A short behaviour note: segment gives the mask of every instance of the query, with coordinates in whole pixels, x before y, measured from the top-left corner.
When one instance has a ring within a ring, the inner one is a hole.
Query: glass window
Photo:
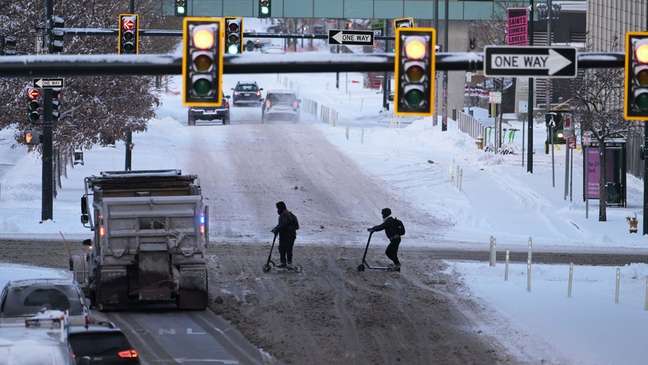
[[[72,286],[58,285],[53,286],[25,287],[11,288],[7,295],[2,314],[5,317],[14,317],[31,316],[36,314],[43,309],[58,310],[69,310],[70,315],[82,315],[82,307],[81,300],[78,293],[74,290]]]
[[[236,88],[237,91],[255,92],[259,89],[257,89],[257,85],[253,84],[238,84]]]
[[[267,98],[269,99],[272,104],[276,104],[281,105],[281,104],[290,105],[296,100],[296,96],[293,94],[269,94]]]

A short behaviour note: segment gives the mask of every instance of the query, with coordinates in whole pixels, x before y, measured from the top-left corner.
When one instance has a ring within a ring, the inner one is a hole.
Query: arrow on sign
[[[333,38],[334,40],[339,43],[343,43],[343,32],[341,31],[337,33],[333,36]]]
[[[47,79],[41,78],[39,79],[33,79],[33,83],[34,87],[41,88],[62,88],[64,85],[64,79],[62,78],[57,78]]]
[[[329,44],[338,45],[344,44],[345,45],[372,45],[374,40],[374,35],[373,31],[364,31],[342,30],[329,30]]]
[[[534,54],[499,54],[493,55],[493,61],[491,65],[492,69],[515,69],[538,70],[547,70],[548,75],[553,75],[573,63],[568,59],[552,49],[549,49],[548,55]]]

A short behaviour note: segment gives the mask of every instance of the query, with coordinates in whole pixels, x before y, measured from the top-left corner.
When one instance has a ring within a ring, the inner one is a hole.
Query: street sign
[[[62,88],[64,85],[64,78],[41,78],[37,79],[33,79],[33,87],[35,88],[54,89]]]
[[[550,78],[576,78],[577,68],[576,48],[572,47],[519,47],[485,46],[484,75],[490,77],[527,77]]]
[[[329,30],[329,38],[328,36],[329,45],[373,45],[374,41],[374,32],[372,31],[339,30],[334,30]]]

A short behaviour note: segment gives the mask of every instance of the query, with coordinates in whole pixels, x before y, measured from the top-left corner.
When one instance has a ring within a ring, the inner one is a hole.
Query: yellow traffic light
[[[396,46],[394,66],[395,81],[394,110],[397,115],[410,116],[429,116],[433,114],[434,110],[435,78],[435,55],[436,33],[434,28],[415,28],[401,27],[396,29]]]
[[[222,104],[222,88],[223,54],[224,43],[223,36],[224,32],[223,19],[207,17],[186,17],[183,21],[183,85],[182,90],[183,102],[184,106],[208,107],[216,107]]]
[[[648,121],[648,32],[628,32],[626,35],[626,56],[625,69],[624,92],[624,118],[628,120]]]

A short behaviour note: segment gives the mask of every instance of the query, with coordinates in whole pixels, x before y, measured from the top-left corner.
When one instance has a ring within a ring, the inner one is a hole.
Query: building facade
[[[588,0],[587,31],[588,35],[587,39],[589,48],[593,51],[624,51],[625,33],[629,31],[637,31],[648,30],[647,22],[648,12],[648,0]]]

